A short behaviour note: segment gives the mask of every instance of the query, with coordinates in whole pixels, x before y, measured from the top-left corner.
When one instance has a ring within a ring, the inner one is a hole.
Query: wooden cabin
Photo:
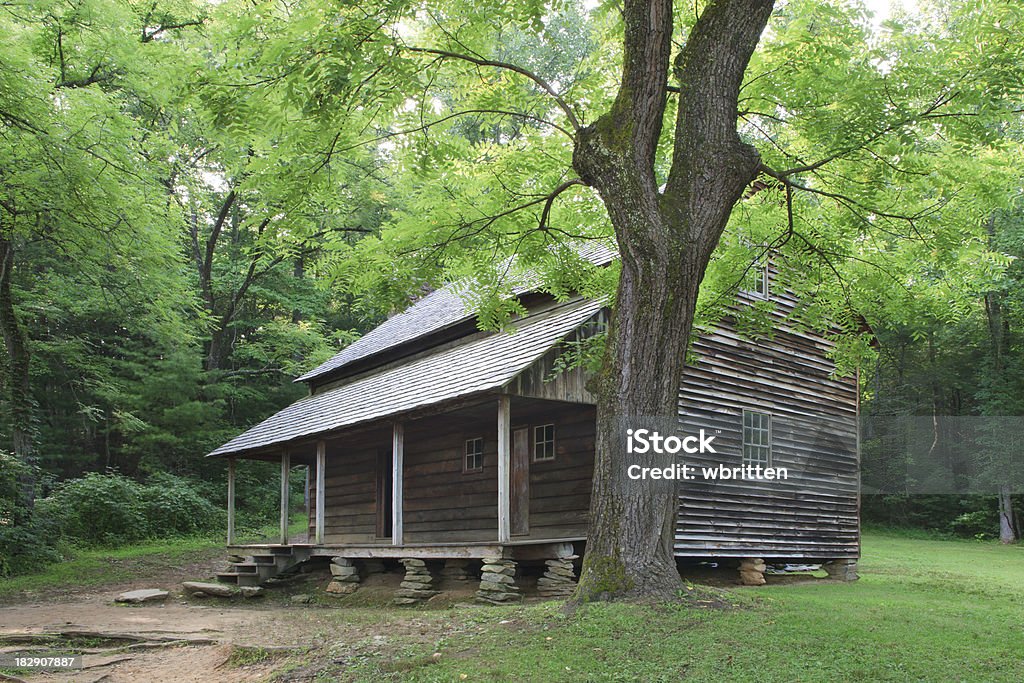
[[[586,549],[595,435],[595,404],[582,369],[556,370],[565,341],[589,335],[602,327],[608,312],[602,303],[582,298],[561,302],[533,290],[517,294],[528,312],[503,332],[482,331],[454,286],[433,292],[296,380],[308,384],[309,394],[209,454],[229,459],[229,544],[236,554],[323,555],[351,565],[353,560],[386,558],[442,560],[500,558],[509,561],[578,557]],[[858,453],[855,420],[859,404],[856,378],[834,376],[830,342],[821,335],[787,326],[784,320],[795,301],[769,291],[766,275],[762,286],[739,294],[739,307],[767,297],[773,303],[778,323],[771,337],[754,340],[738,335],[729,319],[698,340],[678,398],[681,429],[714,428],[719,461],[789,468],[788,482],[680,483],[675,548],[678,557],[696,560],[759,558],[770,563],[843,561],[849,566],[859,555]],[[236,460],[279,460],[283,478],[295,466],[309,467],[309,527],[307,543],[290,543],[287,530],[288,487],[282,482],[280,545],[236,546],[233,528],[233,494]]]

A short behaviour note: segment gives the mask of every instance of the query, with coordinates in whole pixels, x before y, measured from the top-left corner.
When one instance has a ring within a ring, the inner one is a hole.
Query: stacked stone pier
[[[544,575],[537,581],[538,595],[547,598],[569,598],[576,589],[576,579],[573,560],[577,559],[578,555],[570,555],[565,557],[547,560]]]
[[[396,605],[416,605],[438,594],[438,591],[434,587],[435,578],[431,573],[424,560],[410,558],[401,560],[406,572],[400,588],[391,602]]]
[[[516,562],[496,557],[484,558],[479,589],[476,595],[478,601],[491,604],[506,604],[520,601],[523,597],[515,583]]]
[[[330,568],[332,576],[332,581],[326,589],[328,593],[339,595],[345,595],[350,594],[356,591],[361,580],[358,569],[350,559],[342,557],[332,557]]]

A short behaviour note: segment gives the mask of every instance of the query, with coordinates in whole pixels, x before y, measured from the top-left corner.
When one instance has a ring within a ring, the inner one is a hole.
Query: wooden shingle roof
[[[344,367],[410,341],[424,337],[473,318],[475,314],[472,303],[467,302],[462,289],[470,285],[466,281],[447,285],[425,296],[403,312],[390,318],[348,346],[324,363],[300,376],[295,381],[308,382],[328,375]],[[600,266],[606,265],[618,257],[614,249],[600,242],[589,242],[574,247],[580,258]],[[535,277],[525,273],[523,282],[512,290],[516,296],[535,290],[539,283]]]
[[[509,330],[471,337],[465,342],[378,372],[301,399],[213,451],[209,456],[220,456],[262,449],[368,422],[397,415],[442,402],[495,390],[504,386],[560,341],[601,309],[602,302],[585,299],[577,299],[563,304],[558,304],[515,321]]]

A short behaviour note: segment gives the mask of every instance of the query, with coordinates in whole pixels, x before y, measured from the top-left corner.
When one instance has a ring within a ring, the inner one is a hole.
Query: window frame
[[[464,447],[462,461],[462,470],[463,474],[476,473],[482,472],[484,468],[484,439],[481,435],[480,437],[472,437],[464,440]],[[470,456],[474,457],[478,464],[476,467],[469,467],[469,460]],[[470,452],[470,444],[475,444],[479,442],[479,450]]]
[[[742,466],[760,466],[764,468],[772,467],[773,459],[773,415],[769,412],[750,409],[743,409],[741,419],[741,460]],[[748,441],[748,429],[766,434],[766,443],[764,444]],[[748,457],[748,448],[753,449],[766,449],[766,458],[763,462],[759,456],[755,462]],[[767,427],[748,425],[747,417],[756,415],[762,420],[767,420]]]
[[[548,423],[540,425],[534,425],[532,431],[532,439],[531,458],[532,462],[550,462],[556,460],[556,432],[554,423]],[[545,437],[548,435],[540,430],[551,429],[550,439],[537,440],[539,431]],[[538,457],[538,446],[543,444],[545,453],[543,457]]]
[[[769,271],[767,262],[759,262],[755,261],[744,276],[744,280],[750,279],[750,283],[754,281],[751,270],[756,277],[758,285],[758,289],[749,289],[743,285],[749,284],[745,281],[741,284],[741,291],[751,297],[766,300],[770,299],[769,278]]]

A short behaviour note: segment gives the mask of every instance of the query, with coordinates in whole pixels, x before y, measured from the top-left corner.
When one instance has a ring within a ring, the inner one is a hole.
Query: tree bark
[[[620,429],[631,418],[675,415],[699,287],[732,209],[758,170],[757,150],[741,141],[736,128],[739,90],[746,67],[770,15],[774,0],[713,0],[699,17],[673,67],[679,90],[672,165],[664,192],[659,192],[654,163],[665,110],[673,24],[671,0],[626,0],[623,11],[625,44],[622,82],[611,110],[578,134],[573,163],[582,180],[597,190],[609,213],[620,251],[622,269],[602,371],[594,386],[598,394],[596,453],[587,551],[575,599],[579,601],[624,597],[672,598],[681,586],[673,555],[674,531],[678,504],[675,490],[628,479]]]
[[[985,293],[984,302],[989,334],[993,376],[993,381],[1001,381],[1005,370],[1005,361],[1010,334],[1009,321],[1003,313],[1002,293],[993,291]],[[999,486],[998,494],[999,536],[1001,543],[1015,543],[1018,539],[1018,527],[1014,512],[1010,484],[1004,483]],[[995,214],[991,214],[986,226],[989,239],[989,248],[995,248],[995,233],[996,221]]]
[[[1017,525],[1014,512],[1011,494],[1011,489],[1009,485],[1004,484],[1000,486],[998,497],[1000,532],[1000,541],[1003,543],[1013,543],[1018,540],[1017,533]]]
[[[14,265],[13,261],[14,251],[13,245],[7,237],[0,237],[0,330],[2,334],[8,358],[7,373],[11,407],[12,431],[12,446],[15,454],[22,458],[30,457],[33,449],[33,428],[34,406],[31,395],[30,380],[30,365],[31,357],[25,333],[15,312],[11,287]]]
[[[14,306],[11,284],[14,266],[14,246],[7,235],[0,232],[0,330],[7,354],[6,380],[10,407],[11,445],[16,458],[30,467],[27,474],[20,478],[21,499],[17,515],[27,515],[33,507],[35,495],[34,458],[35,428],[35,403],[31,393],[30,372],[31,355],[26,334],[18,319]]]

